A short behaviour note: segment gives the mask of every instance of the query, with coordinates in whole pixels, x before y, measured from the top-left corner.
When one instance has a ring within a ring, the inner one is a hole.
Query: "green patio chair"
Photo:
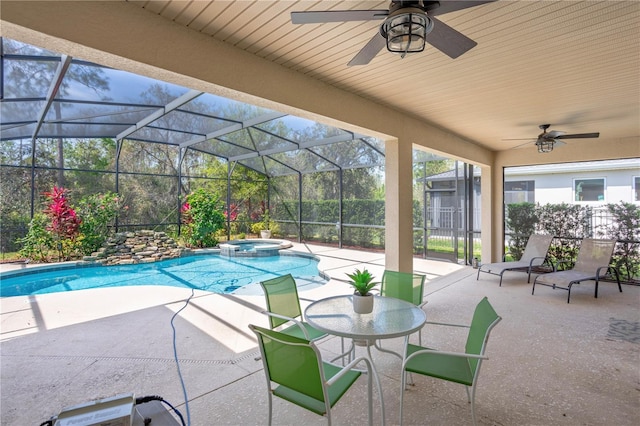
[[[381,280],[380,295],[384,297],[392,297],[406,301],[415,305],[421,308],[428,303],[423,300],[424,284],[426,275],[404,272],[385,270]],[[419,344],[421,344],[421,331],[418,332],[419,340]]]
[[[326,336],[327,334],[314,328],[302,320],[302,311],[300,305],[300,301],[295,280],[291,274],[287,274],[282,276],[260,282],[262,288],[265,295],[267,310],[262,312],[269,316],[270,329],[276,329],[285,334],[308,340],[316,340]]]
[[[486,344],[490,333],[493,328],[501,319],[496,313],[486,297],[477,304],[470,326],[451,324],[435,323],[431,322],[431,324],[460,327],[468,327],[469,330],[464,353],[440,351],[409,344],[407,345],[401,373],[400,421],[402,425],[403,401],[407,372],[424,375],[447,381],[463,384],[467,392],[467,396],[471,406],[472,422],[476,425],[475,408],[475,394],[478,376],[482,360],[489,359],[485,356]]]
[[[393,297],[410,302],[419,307],[424,306],[427,302],[423,301],[423,295],[425,276],[421,274],[409,273],[385,270],[382,277],[380,295],[387,297]]]
[[[274,395],[327,418],[329,426],[331,423],[331,409],[355,382],[363,372],[354,369],[359,363],[365,361],[366,367],[368,402],[368,424],[372,425],[373,410],[372,401],[372,377],[373,371],[370,361],[363,357],[358,358],[343,367],[322,361],[321,354],[314,342],[253,325],[248,326],[257,335],[268,387],[269,425],[271,425],[273,416],[272,395]]]

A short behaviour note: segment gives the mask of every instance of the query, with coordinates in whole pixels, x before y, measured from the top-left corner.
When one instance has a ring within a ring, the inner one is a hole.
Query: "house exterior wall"
[[[580,204],[596,206],[610,203],[627,202],[640,202],[636,196],[634,185],[636,177],[640,176],[640,159],[623,160],[603,162],[604,164],[585,163],[565,164],[541,167],[505,168],[505,183],[510,182],[534,181],[534,199],[518,200],[511,200],[511,202],[524,201],[533,202],[541,204],[557,204],[561,203]],[[587,199],[580,200],[576,193],[576,185],[585,180],[598,184],[601,179],[604,184],[603,197],[594,197],[598,199]],[[510,197],[505,197],[507,205]]]
[[[596,207],[611,203],[627,202],[640,203],[640,197],[637,192],[638,188],[636,181],[640,179],[640,159],[606,161],[596,164],[589,162],[505,169],[505,204],[528,202],[543,204],[558,204],[562,203],[588,205]],[[457,178],[457,196],[452,196],[453,192],[439,192],[453,189],[453,181],[456,179],[453,170],[426,178],[435,192],[430,194],[430,202],[426,207],[430,228],[451,228],[455,222],[461,229],[465,210],[464,201],[461,195],[465,193],[465,185],[461,172]],[[603,182],[602,198],[579,200],[576,191],[576,186],[582,181]],[[480,229],[481,224],[479,207],[481,198],[480,185],[481,177],[477,174],[474,178],[473,203],[475,207],[473,229]],[[457,222],[452,219],[454,214],[458,215]]]

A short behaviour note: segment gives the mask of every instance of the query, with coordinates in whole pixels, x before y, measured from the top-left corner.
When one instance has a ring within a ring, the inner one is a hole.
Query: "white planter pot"
[[[271,237],[271,231],[269,230],[261,230],[260,232],[262,240],[263,239],[270,239]]]
[[[353,296],[353,304],[354,312],[361,314],[367,314],[372,312],[373,308],[374,296],[370,294],[363,296],[356,292]]]

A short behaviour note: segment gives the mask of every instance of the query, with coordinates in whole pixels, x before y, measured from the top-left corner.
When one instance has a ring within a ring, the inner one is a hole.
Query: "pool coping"
[[[14,278],[44,272],[50,272],[69,269],[73,269],[93,267],[103,267],[108,268],[114,266],[128,266],[126,265],[104,265],[99,262],[80,260],[72,261],[50,263],[42,263],[34,264],[24,263],[20,264],[19,268],[0,271],[0,281],[3,279]],[[171,259],[159,260],[154,262],[144,263],[147,265],[151,265],[166,261],[196,256],[211,255],[216,255],[220,256],[221,248],[205,248],[201,249],[188,249],[182,252],[181,256]],[[311,258],[315,260],[319,263],[321,259],[316,255],[308,253],[296,251],[283,251],[293,246],[288,240],[289,247],[283,247],[278,255],[283,256],[291,256]],[[332,279],[318,268],[318,275],[327,281]]]

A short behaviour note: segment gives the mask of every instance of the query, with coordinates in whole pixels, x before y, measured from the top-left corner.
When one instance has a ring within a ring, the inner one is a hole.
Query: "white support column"
[[[501,219],[502,215],[496,213],[496,210],[500,211],[499,207],[502,203],[502,193],[494,193],[494,191],[501,191],[501,174],[495,174],[496,167],[491,167],[481,166],[482,173],[481,186],[481,239],[482,243],[481,248],[481,259],[482,263],[498,262],[501,256],[494,248],[500,247],[500,241],[502,237]]]
[[[413,196],[412,167],[412,144],[406,141],[388,140],[385,145],[385,269],[406,272],[413,272],[413,232],[412,201]]]

